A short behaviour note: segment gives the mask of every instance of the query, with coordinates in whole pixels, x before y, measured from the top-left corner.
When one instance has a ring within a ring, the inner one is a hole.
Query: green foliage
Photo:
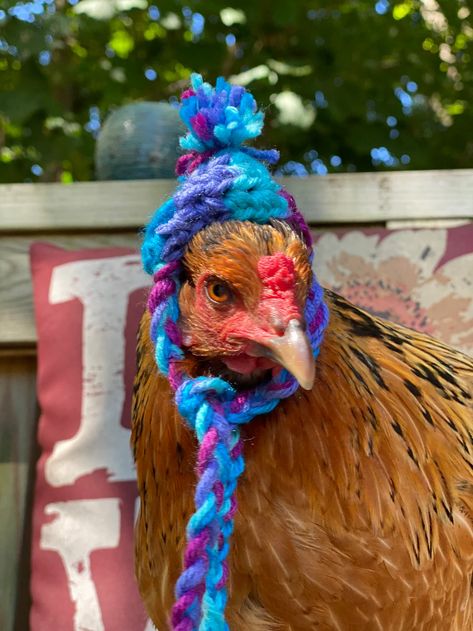
[[[248,86],[261,104],[268,104],[264,146],[281,148],[283,172],[364,171],[393,168],[456,168],[473,166],[473,20],[467,0],[392,1],[384,0],[258,0],[162,0],[155,3],[144,0],[35,0],[31,2],[0,2],[0,181],[68,181],[93,179],[94,140],[99,124],[113,108],[132,101],[174,99],[184,87],[191,71],[201,72],[209,81],[222,74]]]

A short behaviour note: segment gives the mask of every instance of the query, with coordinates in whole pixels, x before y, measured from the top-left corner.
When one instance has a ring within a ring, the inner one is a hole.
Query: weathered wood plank
[[[141,180],[143,181],[84,182],[67,185],[54,183],[50,184],[10,184],[0,185],[0,232],[11,231],[27,231],[87,229],[131,229],[143,225],[174,188],[176,184],[175,180]]]
[[[394,220],[386,222],[386,228],[391,229],[419,228],[423,228],[427,229],[432,228],[438,228],[447,229],[469,224],[471,222],[466,219],[453,219],[449,218],[447,219],[428,219],[406,220]]]
[[[2,535],[0,539],[0,630],[13,631],[18,596],[19,572],[23,554],[25,523],[25,516],[27,512],[27,503],[31,498],[31,468],[34,464],[32,457],[36,425],[37,411],[35,391],[35,375],[36,363],[34,358],[0,359],[0,485],[0,514],[2,518]],[[22,577],[26,580],[21,589],[28,590],[28,577]]]
[[[106,246],[124,246],[138,248],[140,241],[136,232],[130,233],[66,235],[53,235],[29,237],[0,237],[0,345],[4,356],[10,351],[16,355],[18,347],[29,347],[33,349],[36,339],[29,257],[29,248],[32,241],[43,241],[69,249],[92,248]]]
[[[306,178],[284,178],[283,183],[294,195],[301,210],[309,222],[317,224],[341,222],[362,222],[366,223],[383,222],[398,219],[447,218],[473,218],[473,169],[459,170],[417,171],[370,173],[334,174],[322,177],[318,176],[310,176]]]
[[[407,219],[432,218],[473,218],[473,169],[454,170],[332,174],[325,176],[310,176],[303,178],[287,177],[280,180],[296,197],[299,207],[309,221],[319,224],[341,222],[371,222]],[[144,180],[140,181],[96,182],[77,183],[66,186],[62,184],[0,184],[0,232],[16,232],[50,230],[97,229],[133,229],[146,223],[154,211],[174,189],[176,180]]]

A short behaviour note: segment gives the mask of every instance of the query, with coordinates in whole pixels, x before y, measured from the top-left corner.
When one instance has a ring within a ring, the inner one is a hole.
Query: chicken
[[[308,250],[302,238],[282,221],[259,225],[244,220],[210,224],[192,238],[183,260],[185,273],[179,299],[186,368],[191,375],[222,375],[241,390],[262,382],[282,364],[307,388],[282,401],[275,410],[242,427],[246,467],[237,491],[238,506],[230,556],[228,620],[231,631],[388,630],[470,631],[473,627],[473,360],[427,336],[374,317],[330,291],[324,293],[331,317],[313,373],[313,361],[305,353],[303,308],[311,278]],[[145,313],[140,327],[133,411],[132,439],[141,505],[136,528],[136,576],[148,613],[160,631],[168,629],[174,586],[182,567],[186,524],[193,511],[196,440],[176,410],[168,381],[156,371],[150,334],[150,315]],[[283,296],[268,295],[261,271],[262,260],[284,268],[289,260],[293,263],[296,282]],[[286,332],[298,322],[293,339]]]

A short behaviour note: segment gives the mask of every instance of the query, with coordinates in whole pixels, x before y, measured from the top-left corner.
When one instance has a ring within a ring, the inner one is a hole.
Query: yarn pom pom
[[[181,147],[186,150],[199,153],[213,152],[226,148],[238,148],[247,140],[258,136],[262,132],[264,115],[258,108],[254,97],[241,86],[231,85],[221,77],[217,79],[215,88],[204,82],[200,74],[191,74],[191,87],[182,94],[181,101],[180,115],[189,130],[188,134],[180,140]]]

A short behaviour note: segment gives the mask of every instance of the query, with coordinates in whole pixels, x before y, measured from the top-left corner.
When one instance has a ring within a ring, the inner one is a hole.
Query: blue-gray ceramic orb
[[[185,127],[179,117],[178,110],[163,102],[138,102],[121,107],[114,111],[106,120],[97,139],[95,156],[96,172],[98,180],[117,180],[140,179],[171,178],[175,177],[175,163],[180,154],[178,142],[179,137],[185,133]]]

